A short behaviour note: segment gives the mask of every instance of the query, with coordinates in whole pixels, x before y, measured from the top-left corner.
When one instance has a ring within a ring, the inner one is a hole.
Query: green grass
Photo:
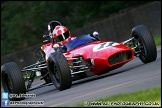
[[[162,45],[161,44],[161,34],[154,36],[154,38],[156,46]]]
[[[130,105],[122,105],[122,103],[127,103],[127,104],[131,102],[134,103],[134,107],[136,105],[140,107],[140,106],[153,107],[160,107],[161,105],[161,86],[157,86],[159,87],[156,87],[148,89],[138,91],[130,93],[120,94],[105,98],[101,98],[96,100],[91,101],[84,103],[86,102],[82,103],[75,104],[71,107],[82,107],[86,106],[87,107],[91,107],[96,105],[98,107],[104,107],[100,105],[102,104],[100,103],[104,104],[105,103],[105,107],[107,106],[111,107],[115,106],[113,107],[122,106],[122,107],[125,106],[129,107],[132,105],[128,104]],[[153,103],[156,103],[160,105],[153,105]],[[109,101],[109,105],[106,105],[108,103]]]

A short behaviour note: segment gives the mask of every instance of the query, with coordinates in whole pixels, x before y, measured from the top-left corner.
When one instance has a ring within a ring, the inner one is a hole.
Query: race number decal
[[[119,45],[119,43],[115,42],[106,42],[104,43],[99,44],[95,46],[94,45],[93,51],[96,52],[104,49],[109,48],[113,46]]]

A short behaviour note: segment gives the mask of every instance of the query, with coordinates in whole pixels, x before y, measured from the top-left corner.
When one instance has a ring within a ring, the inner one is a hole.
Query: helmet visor
[[[67,30],[66,32],[55,37],[53,38],[57,41],[55,42],[60,42],[66,40],[69,36],[69,32]]]

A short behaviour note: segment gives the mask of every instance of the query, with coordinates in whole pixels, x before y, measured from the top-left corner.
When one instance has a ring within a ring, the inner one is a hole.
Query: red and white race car
[[[132,28],[131,34],[132,34],[131,38],[123,42],[118,42],[107,40],[100,40],[97,32],[90,34],[82,35],[77,37],[69,42],[63,46],[53,45],[53,43],[46,39],[41,47],[45,47],[43,52],[40,48],[35,52],[41,55],[37,62],[29,66],[27,66],[20,70],[18,66],[15,62],[4,63],[1,67],[2,82],[3,86],[5,92],[19,94],[24,94],[28,91],[41,87],[48,85],[53,85],[59,90],[64,90],[70,88],[72,85],[72,81],[80,79],[94,75],[98,75],[106,73],[114,69],[119,68],[130,61],[134,59],[135,56],[139,58],[143,63],[147,63],[155,61],[157,56],[157,51],[155,43],[152,35],[150,31],[143,25],[139,25]],[[34,88],[31,88],[32,83],[36,75],[41,76],[40,79],[44,79],[45,83],[38,86]],[[20,100],[25,98],[10,98],[10,100]],[[57,23],[61,25],[61,23],[57,21],[52,21]],[[49,46],[54,46],[54,48],[49,48]],[[28,81],[27,85],[24,81]],[[47,35],[43,37],[48,37]]]

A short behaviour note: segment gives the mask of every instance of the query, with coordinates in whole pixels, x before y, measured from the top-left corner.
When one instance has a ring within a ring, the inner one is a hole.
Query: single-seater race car
[[[45,53],[40,47],[36,50],[35,54],[38,59],[35,64],[30,65],[23,68],[24,69],[19,69],[19,66],[14,62],[10,62],[6,63],[1,66],[1,73],[2,83],[4,91],[10,94],[26,94],[26,92],[42,87],[46,86],[53,85],[59,90],[63,90],[68,89],[72,86],[72,81],[88,77],[94,75],[99,75],[103,74],[120,67],[134,59],[135,56],[139,58],[143,63],[147,63],[155,61],[157,56],[157,51],[153,36],[149,30],[145,25],[138,25],[133,27],[131,33],[131,38],[127,40],[122,42],[118,42],[107,40],[100,40],[98,33],[99,32],[95,32],[91,34],[87,34],[79,36],[62,46],[54,44],[52,49],[48,47],[53,43],[47,38],[50,36],[46,35],[42,36],[48,40],[43,41],[43,46],[46,51]],[[36,87],[31,87],[32,83],[37,75],[40,80],[44,80],[46,82]],[[21,100],[25,98],[8,98],[11,100]],[[57,21],[53,21],[52,23],[58,23],[55,25],[61,25],[61,23]],[[48,58],[45,58],[48,52]]]

